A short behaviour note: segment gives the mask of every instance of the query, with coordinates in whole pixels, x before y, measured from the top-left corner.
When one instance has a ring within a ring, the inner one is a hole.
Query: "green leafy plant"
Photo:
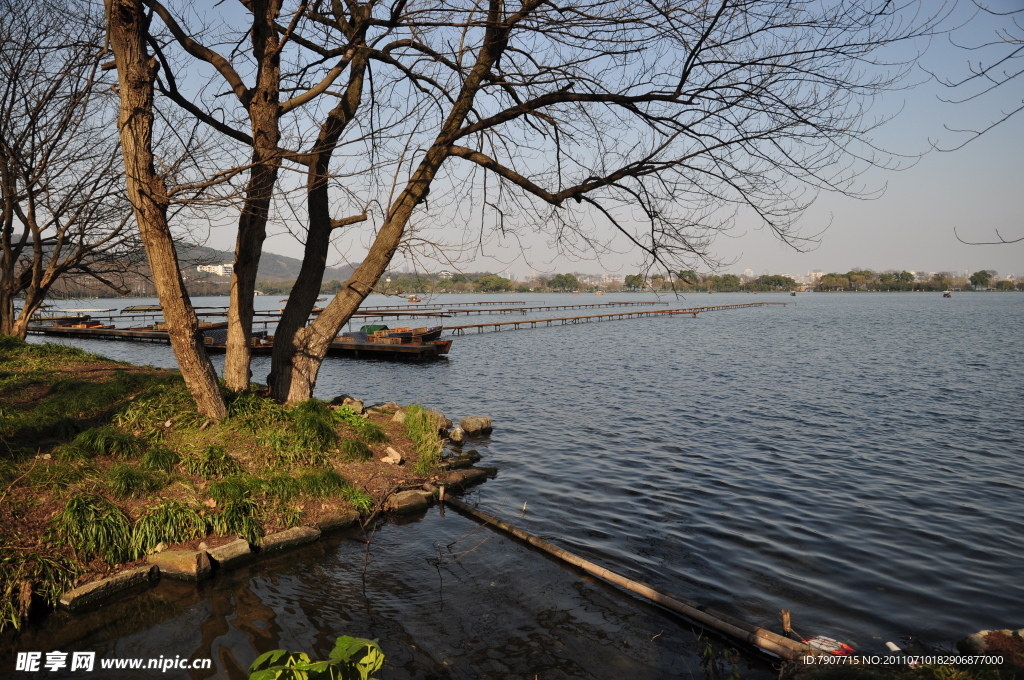
[[[107,473],[107,487],[114,495],[120,498],[135,497],[147,492],[160,488],[162,484],[162,480],[156,477],[153,473],[145,471],[128,464],[115,464]]]
[[[331,652],[327,661],[312,661],[305,653],[274,650],[261,655],[254,661],[249,670],[249,680],[290,680],[294,679],[371,680],[370,675],[383,667],[385,655],[375,640],[342,636],[337,639],[335,647]]]
[[[10,625],[19,630],[22,621],[28,613],[33,592],[53,607],[61,594],[74,586],[77,570],[72,560],[60,554],[35,550],[16,550],[14,546],[0,543],[0,632]]]
[[[127,429],[136,430],[146,430],[163,429],[165,422],[170,421],[175,427],[189,429],[199,427],[206,419],[198,411],[181,377],[176,375],[172,376],[148,376],[148,386],[132,401],[121,408],[113,417],[114,422]]]
[[[373,444],[384,443],[388,441],[386,434],[382,428],[374,423],[356,413],[355,410],[347,406],[340,406],[333,410],[335,419],[349,427],[365,442],[369,444]]]
[[[279,509],[278,513],[282,523],[287,528],[292,528],[301,525],[302,521],[303,512],[299,507],[289,505],[287,506],[283,506]]]
[[[50,522],[50,537],[58,542],[71,546],[76,552],[87,555],[98,555],[111,564],[122,562],[133,556],[130,544],[132,529],[129,519],[118,507],[106,499],[95,495],[80,494],[72,497]]]
[[[197,509],[178,501],[168,500],[158,506],[150,508],[136,521],[132,534],[132,549],[135,556],[141,556],[151,551],[161,542],[169,544],[180,543],[204,537],[208,533],[207,521]]]

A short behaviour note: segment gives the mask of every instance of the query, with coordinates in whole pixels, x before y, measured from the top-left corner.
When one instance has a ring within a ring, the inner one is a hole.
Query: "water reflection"
[[[339,635],[350,634],[378,638],[388,658],[381,678],[652,678],[700,676],[700,647],[695,632],[682,620],[639,602],[623,592],[560,566],[545,555],[497,535],[450,510],[443,516],[434,508],[411,525],[382,524],[373,534],[369,547],[355,531],[218,577],[200,587],[164,580],[143,594],[76,617],[58,613],[41,628],[27,631],[14,642],[18,650],[94,650],[98,658],[179,656],[214,659],[212,671],[132,672],[132,677],[244,678],[246,668],[260,653],[279,648],[305,651],[315,658],[326,658]],[[769,666],[743,664],[744,677],[771,677]],[[91,677],[105,677],[100,669]]]

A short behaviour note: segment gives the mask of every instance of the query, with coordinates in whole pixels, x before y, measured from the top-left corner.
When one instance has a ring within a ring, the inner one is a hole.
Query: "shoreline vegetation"
[[[398,297],[416,295],[510,293],[626,293],[649,292],[671,293],[734,292],[760,293],[802,291],[831,292],[929,292],[950,290],[966,292],[995,292],[1024,291],[1024,278],[1000,278],[995,270],[982,270],[968,276],[947,271],[931,273],[902,271],[877,272],[867,269],[855,269],[844,273],[835,272],[820,274],[811,282],[801,282],[786,274],[765,274],[757,276],[740,276],[732,274],[700,274],[690,270],[664,274],[633,274],[609,282],[600,276],[579,273],[564,273],[518,281],[487,272],[430,274],[388,273],[386,285],[377,292]],[[145,277],[138,277],[138,281],[129,288],[134,293],[127,296],[79,279],[60,280],[51,290],[50,299],[138,297],[155,297],[155,290]],[[193,271],[186,279],[186,287],[191,296],[226,296],[230,293],[229,277],[206,273],[196,276]],[[257,295],[285,297],[290,294],[295,284],[295,279],[273,278],[258,280],[254,289]],[[320,295],[336,295],[343,286],[343,281],[325,279],[320,286]]]
[[[369,522],[407,490],[427,488],[456,462],[442,460],[447,430],[452,424],[442,414],[413,405],[382,404],[365,409],[360,401],[342,396],[329,403],[312,399],[289,409],[261,395],[259,388],[239,395],[225,393],[230,415],[218,424],[200,416],[178,372],[116,362],[74,347],[30,343],[0,335],[0,555],[0,631],[19,628],[26,619],[51,611],[66,591],[148,564],[155,553],[167,550],[203,550],[242,538],[257,547],[266,536],[298,527],[349,524],[360,517]]]

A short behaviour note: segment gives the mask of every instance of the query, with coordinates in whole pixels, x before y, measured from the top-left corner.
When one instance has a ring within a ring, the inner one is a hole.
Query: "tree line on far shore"
[[[992,289],[1000,291],[1024,290],[1024,279],[999,279],[996,270],[980,270],[968,276],[945,271],[923,275],[905,271],[890,271],[878,273],[871,270],[855,270],[844,273],[830,273],[822,275],[818,280],[815,289],[822,292],[853,291],[859,290],[888,292],[966,290],[987,290]]]

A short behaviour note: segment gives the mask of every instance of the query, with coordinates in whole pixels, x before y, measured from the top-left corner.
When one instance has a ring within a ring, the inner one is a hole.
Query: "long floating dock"
[[[467,330],[476,329],[479,334],[486,330],[501,331],[506,329],[517,330],[524,328],[535,328],[539,326],[566,325],[600,321],[619,320],[669,315],[690,315],[693,319],[701,312],[721,310],[735,308],[758,307],[789,304],[784,302],[761,302],[739,304],[707,306],[677,309],[632,311],[582,316],[523,320],[452,326],[446,326],[444,330],[450,330],[455,335],[465,335]]]

